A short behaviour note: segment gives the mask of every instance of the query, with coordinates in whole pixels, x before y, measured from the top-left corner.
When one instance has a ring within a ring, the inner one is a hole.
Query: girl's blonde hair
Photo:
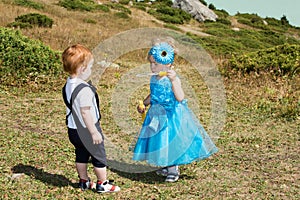
[[[64,70],[70,74],[76,74],[77,69],[81,67],[87,68],[87,66],[90,60],[93,59],[93,56],[91,51],[87,48],[80,44],[76,44],[76,45],[71,46],[66,49],[65,50],[62,54],[62,59]]]
[[[152,47],[158,45],[162,43],[168,43],[174,50],[175,57],[177,53],[178,55],[178,49],[176,47],[174,38],[173,38],[169,36],[165,37],[156,38],[151,41],[151,45]],[[152,55],[148,52],[147,59],[149,60]]]
[[[176,43],[174,39],[175,38],[173,38],[169,36],[167,37],[156,38],[151,41],[151,46],[159,45],[161,43],[165,42],[169,44],[174,50],[175,55],[178,54],[178,49],[176,47]]]

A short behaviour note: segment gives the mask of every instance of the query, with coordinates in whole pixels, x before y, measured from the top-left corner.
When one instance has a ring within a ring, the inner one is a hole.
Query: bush
[[[223,18],[217,18],[216,21],[217,22],[221,23],[225,25],[231,26],[231,21],[227,19]]]
[[[209,4],[208,8],[212,10],[216,10],[216,8],[213,4]]]
[[[61,6],[66,8],[70,10],[90,11],[100,10],[106,12],[110,11],[109,10],[108,6],[96,4],[93,0],[60,0],[58,4]]]
[[[178,24],[182,24],[185,22],[187,22],[192,18],[190,14],[180,9],[173,8],[165,6],[161,6],[156,9],[157,10],[151,9],[148,12],[148,13],[154,16],[158,19],[167,23]]]
[[[118,17],[118,18],[129,19],[130,17],[127,13],[123,12],[116,12],[114,15]]]
[[[46,27],[51,28],[53,24],[53,20],[45,15],[43,15],[36,13],[29,13],[31,14],[27,14],[19,16],[15,18],[15,22],[8,25],[10,27],[30,28],[34,27],[32,26]]]
[[[112,9],[120,11],[124,13],[131,14],[131,10],[127,8],[120,4],[114,3],[108,3],[104,5],[106,5],[106,6]]]
[[[70,10],[75,10],[88,11],[92,11],[93,9],[93,4],[91,4],[95,2],[83,2],[80,0],[60,0],[59,3],[59,5],[66,8]]]
[[[204,0],[199,0],[203,5],[207,6],[207,2]]]
[[[285,44],[271,48],[237,56],[233,56],[230,60],[229,65],[234,69],[247,73],[254,71],[255,72],[265,71],[266,72],[270,72],[276,75],[294,75],[300,73],[300,45],[293,45]]]
[[[17,5],[27,7],[33,8],[39,10],[45,9],[44,8],[43,4],[28,0],[14,0],[14,3]]]
[[[142,4],[134,4],[133,7],[146,12],[147,10],[146,6]]]
[[[174,4],[173,3],[172,0],[158,0],[156,1],[160,6],[165,5],[163,7],[167,6],[170,7]]]
[[[31,81],[35,80],[39,77],[45,76],[48,78],[55,77],[62,73],[62,69],[60,59],[60,53],[53,51],[48,47],[42,44],[40,41],[32,40],[24,36],[18,31],[0,27],[0,76],[1,84],[6,85],[17,85],[21,86]]]
[[[170,29],[177,31],[178,31],[182,30],[176,26],[172,24],[165,24],[164,27]]]
[[[229,15],[230,14],[226,11],[222,9],[220,10],[216,9],[218,10],[214,10],[214,13],[220,18],[227,18]]]
[[[21,28],[19,29],[33,28],[33,27],[34,26],[29,23],[17,22],[13,22],[11,23],[10,23],[6,26],[8,27]]]
[[[110,11],[109,7],[108,7],[105,5],[96,5],[95,8],[95,10],[99,10],[105,12],[109,12]]]
[[[119,3],[124,5],[128,5],[130,1],[131,0],[120,0]]]

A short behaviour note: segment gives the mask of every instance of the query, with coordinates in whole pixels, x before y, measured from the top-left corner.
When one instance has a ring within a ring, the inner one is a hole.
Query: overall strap
[[[71,97],[70,101],[67,100],[66,91],[66,83],[62,89],[62,93],[64,101],[64,102],[69,109],[70,110],[68,114],[66,116],[66,125],[68,125],[68,117],[71,115],[72,111],[72,107],[73,99],[75,99],[80,91],[85,87],[90,87],[93,92],[94,92],[98,109],[99,115],[99,119],[98,119],[99,121],[101,117],[99,105],[99,98],[96,92],[96,88],[89,83],[89,85],[82,83],[75,88],[71,95]]]

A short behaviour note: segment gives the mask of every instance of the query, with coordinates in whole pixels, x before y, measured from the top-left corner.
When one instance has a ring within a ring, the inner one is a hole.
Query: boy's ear
[[[81,67],[77,68],[76,73],[78,75],[82,73],[83,71],[84,73],[84,69],[82,65]]]

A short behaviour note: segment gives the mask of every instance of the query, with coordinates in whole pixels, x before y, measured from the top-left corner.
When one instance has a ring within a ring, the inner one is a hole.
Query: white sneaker
[[[117,192],[120,191],[120,187],[119,187],[115,185],[113,185],[113,181],[111,180],[109,181],[107,180],[103,182],[102,183],[98,181],[96,185],[96,191],[99,193],[113,192]]]
[[[167,167],[163,167],[165,168],[161,168],[156,171],[156,173],[157,175],[166,176],[168,175],[168,171]]]

